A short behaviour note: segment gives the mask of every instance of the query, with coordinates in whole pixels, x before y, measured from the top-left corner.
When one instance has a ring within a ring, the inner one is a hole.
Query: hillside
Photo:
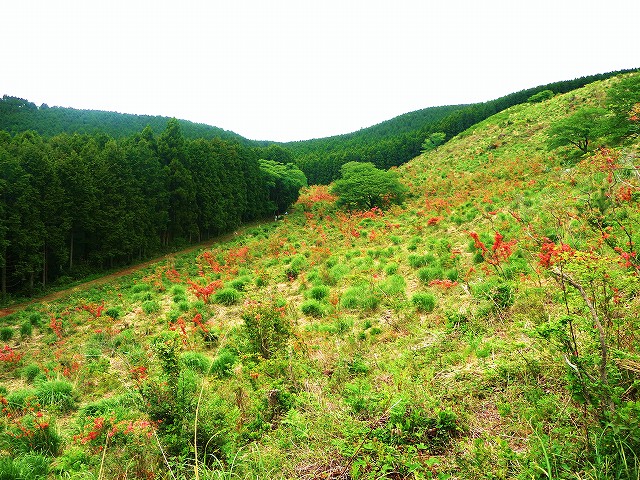
[[[638,478],[640,441],[639,266],[637,255],[640,189],[637,113],[640,92],[638,75],[607,79],[541,102],[514,106],[471,127],[442,146],[396,169],[410,193],[404,205],[351,213],[339,210],[328,187],[308,187],[284,220],[254,228],[224,244],[163,262],[113,283],[74,294],[65,300],[35,305],[2,319],[1,396],[0,478],[118,478],[493,479],[570,478],[575,479]],[[591,144],[608,146],[576,156],[574,147],[550,148],[554,129],[585,108],[599,108],[619,129],[596,133]]]
[[[319,139],[282,144],[291,151],[298,165],[308,178],[310,184],[327,184],[339,178],[341,165],[350,161],[372,162],[379,168],[386,169],[404,164],[420,153],[423,143],[430,133],[443,132],[447,140],[455,136],[475,124],[510,107],[525,103],[537,95],[566,93],[598,80],[603,80],[628,71],[619,71],[587,76],[569,80],[555,82],[511,93],[496,99],[475,104],[437,107],[411,112],[354,133]]]
[[[50,137],[61,134],[102,134],[117,139],[131,136],[140,132],[148,126],[156,133],[163,131],[170,118],[159,116],[127,114],[95,110],[87,110],[56,106],[52,107],[44,104],[39,107],[27,100],[5,95],[0,100],[0,131],[5,131],[13,135],[19,133],[32,130],[45,137]],[[189,139],[203,138],[208,139],[218,138],[247,145],[252,143],[236,133],[212,126],[192,122],[185,120],[180,120],[180,124],[185,137]]]

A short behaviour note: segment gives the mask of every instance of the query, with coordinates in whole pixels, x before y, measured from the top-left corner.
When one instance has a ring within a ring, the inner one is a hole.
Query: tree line
[[[2,293],[31,293],[36,288],[62,277],[72,277],[142,259],[171,247],[199,241],[237,228],[240,224],[279,213],[297,198],[298,190],[307,183],[304,175],[293,163],[283,164],[269,157],[269,150],[218,139],[185,139],[178,121],[172,118],[158,137],[150,127],[128,137],[115,139],[105,134],[61,134],[48,138],[30,130],[12,136],[6,132],[0,132],[0,262]]]

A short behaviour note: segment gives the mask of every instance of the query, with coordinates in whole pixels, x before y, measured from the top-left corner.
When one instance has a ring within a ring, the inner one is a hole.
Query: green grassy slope
[[[341,213],[325,187],[308,188],[284,221],[258,227],[224,245],[158,264],[123,280],[6,317],[0,335],[5,345],[0,363],[3,409],[0,438],[0,473],[15,471],[14,478],[79,478],[458,478],[634,478],[638,471],[638,356],[639,267],[633,253],[638,236],[640,189],[637,140],[569,162],[563,152],[547,149],[549,126],[585,105],[604,105],[607,90],[620,79],[610,79],[540,103],[515,106],[467,130],[438,149],[398,169],[411,194],[405,205],[383,212]],[[608,350],[604,378],[602,374],[602,335]]]

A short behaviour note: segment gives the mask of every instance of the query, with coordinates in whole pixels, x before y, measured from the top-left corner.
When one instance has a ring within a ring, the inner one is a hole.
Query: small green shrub
[[[475,285],[472,290],[473,294],[478,298],[489,300],[492,304],[492,308],[495,310],[503,310],[513,305],[515,298],[515,290],[512,284],[508,282],[489,280]]]
[[[459,272],[457,268],[451,268],[444,271],[444,278],[453,281],[457,281],[459,277]]]
[[[325,313],[325,308],[322,303],[317,300],[313,299],[309,299],[302,303],[301,308],[302,313],[309,316],[318,317],[322,317]]]
[[[308,293],[309,297],[316,300],[322,300],[329,296],[330,290],[329,286],[324,285],[318,285],[313,287],[312,287]]]
[[[434,266],[432,267],[427,267],[421,268],[418,272],[418,277],[422,283],[427,284],[431,281],[437,279],[441,279],[444,274],[442,267],[438,266]]]
[[[203,374],[208,372],[211,365],[211,360],[203,354],[199,352],[185,352],[180,356],[180,360],[183,365],[188,368],[192,370]]]
[[[21,323],[20,330],[21,337],[25,338],[31,336],[33,332],[33,326],[29,320],[30,319],[26,319]]]
[[[32,389],[19,389],[21,390],[16,390],[10,393],[6,396],[9,408],[17,410],[22,410],[35,405],[37,402],[37,398],[36,391]]]
[[[42,317],[40,313],[38,312],[34,312],[29,315],[29,321],[33,327],[40,327],[42,324]]]
[[[0,330],[0,340],[4,342],[9,342],[12,338],[14,333],[14,329],[11,327],[1,327]]]
[[[232,350],[226,348],[222,348],[218,355],[213,361],[211,365],[211,372],[221,378],[226,377],[231,375],[233,367],[237,361],[237,357],[236,353]]]
[[[247,285],[251,284],[252,280],[252,276],[245,275],[237,278],[227,283],[227,286],[234,289],[238,291],[244,291]]]
[[[328,281],[331,285],[335,285],[350,272],[350,268],[345,264],[341,263],[337,263],[331,267],[328,272]]]
[[[297,276],[309,266],[309,262],[305,256],[301,254],[295,254],[292,258],[289,264],[285,270],[285,274],[290,278],[297,278]]]
[[[21,455],[17,457],[0,457],[0,480],[45,480],[49,472],[49,464],[50,460],[45,456],[41,454],[30,453],[25,455]]]
[[[364,286],[355,286],[347,289],[342,295],[340,299],[340,307],[347,309],[353,309],[374,310],[378,307],[380,300],[377,296],[368,291]]]
[[[41,370],[39,366],[35,364],[30,364],[24,368],[22,372],[25,378],[28,383],[33,383],[36,378],[41,372]]]
[[[406,282],[403,276],[396,274],[389,277],[380,283],[378,287],[385,295],[390,296],[402,293],[404,294],[406,287]]]
[[[110,317],[111,319],[115,320],[119,319],[122,315],[122,310],[118,307],[110,307],[104,312],[106,316]]]
[[[393,262],[387,264],[384,268],[384,272],[388,275],[393,275],[397,273],[399,267],[397,263]]]
[[[236,289],[230,288],[223,288],[214,294],[213,299],[213,303],[229,306],[233,305],[239,302],[242,296]]]
[[[151,314],[160,311],[160,305],[157,301],[153,300],[146,300],[142,305],[142,309],[145,314]]]
[[[430,292],[416,292],[413,296],[411,300],[414,305],[418,311],[428,313],[433,311],[436,305],[436,298],[434,294]]]
[[[136,294],[144,292],[147,292],[151,290],[151,286],[147,284],[143,283],[139,284],[137,284],[132,287],[131,288],[131,293]]]
[[[248,343],[249,350],[253,353],[259,354],[265,358],[269,358],[287,343],[292,331],[291,322],[285,314],[284,307],[279,307],[275,304],[266,304],[258,303],[245,310],[242,316],[244,323],[244,328]]]

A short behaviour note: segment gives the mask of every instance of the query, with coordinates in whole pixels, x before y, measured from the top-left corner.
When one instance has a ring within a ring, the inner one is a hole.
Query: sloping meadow
[[[612,79],[539,103],[517,106],[489,119],[399,169],[400,179],[411,191],[405,204],[385,211],[341,212],[327,187],[308,187],[284,219],[252,229],[213,249],[174,258],[115,283],[75,294],[63,301],[33,306],[3,319],[0,367],[2,414],[0,473],[18,478],[364,478],[630,478],[638,473],[638,386],[640,381],[637,234],[640,201],[637,140],[595,150],[579,158],[567,151],[548,149],[548,130],[555,122],[586,106],[606,107],[607,90],[620,79]]]

